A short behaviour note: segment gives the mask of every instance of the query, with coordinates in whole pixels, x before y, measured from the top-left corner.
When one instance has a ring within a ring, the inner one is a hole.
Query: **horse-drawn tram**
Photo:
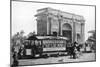
[[[68,50],[67,47],[69,46],[68,43],[68,39],[64,37],[60,37],[48,36],[37,36],[34,38],[35,37],[30,37],[27,39],[25,41],[23,49],[20,51],[19,49],[20,53],[23,53],[21,54],[20,54],[20,58],[33,58],[46,57],[44,58],[48,57],[55,56],[55,57],[65,55],[67,55]]]

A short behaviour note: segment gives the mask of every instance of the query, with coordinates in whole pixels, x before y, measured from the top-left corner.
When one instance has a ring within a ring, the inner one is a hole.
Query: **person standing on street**
[[[76,47],[78,43],[75,41],[72,46],[71,50],[73,59],[76,59],[76,55],[77,49]]]
[[[15,51],[12,57],[13,57],[13,63],[11,67],[17,67],[18,65],[17,53]]]
[[[76,45],[72,44],[71,45],[69,53],[70,51],[70,57],[74,59],[76,58],[75,55],[76,55],[75,52],[75,46]]]

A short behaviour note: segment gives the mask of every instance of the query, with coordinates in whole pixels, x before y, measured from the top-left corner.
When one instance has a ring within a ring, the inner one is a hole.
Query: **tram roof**
[[[31,40],[42,39],[59,39],[70,40],[66,37],[58,36],[30,36],[30,37],[26,39]]]

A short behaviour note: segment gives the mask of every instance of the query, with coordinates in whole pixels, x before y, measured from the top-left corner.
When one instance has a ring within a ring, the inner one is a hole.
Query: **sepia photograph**
[[[11,21],[10,28],[11,34],[10,41],[10,65],[11,67],[30,66],[39,65],[54,64],[71,63],[90,62],[95,62],[96,60],[96,6],[94,5],[87,5],[62,3],[44,2],[33,1],[21,0],[11,0],[10,5],[10,13],[11,11],[10,17]]]

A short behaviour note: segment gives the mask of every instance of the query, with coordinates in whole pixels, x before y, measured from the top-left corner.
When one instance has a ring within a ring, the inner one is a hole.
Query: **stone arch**
[[[70,24],[68,23],[64,23],[62,26],[62,30],[72,30],[72,28]]]
[[[62,26],[62,34],[65,38],[66,36],[71,42],[72,40],[72,26],[68,23],[64,23]]]

